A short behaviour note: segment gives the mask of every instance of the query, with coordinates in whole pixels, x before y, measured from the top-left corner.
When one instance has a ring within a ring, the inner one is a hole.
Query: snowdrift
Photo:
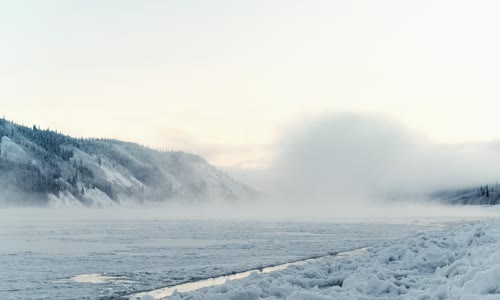
[[[315,299],[319,300],[328,299],[500,299],[500,221],[491,220],[480,222],[456,225],[442,230],[422,233],[410,238],[369,249],[366,253],[350,257],[337,257],[321,260],[301,266],[296,266],[268,274],[253,274],[246,279],[231,281],[223,285],[203,289],[188,293],[176,293],[167,299],[203,299],[208,300],[231,299],[245,300],[260,299]]]

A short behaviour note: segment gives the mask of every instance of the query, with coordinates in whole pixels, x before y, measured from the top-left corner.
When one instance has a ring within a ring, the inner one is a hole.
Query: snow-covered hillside
[[[48,130],[41,130],[35,127],[30,128],[0,119],[0,204],[16,205],[87,206],[106,207],[120,205],[136,205],[151,201],[155,202],[176,199],[187,201],[195,201],[208,199],[227,200],[245,199],[255,196],[255,192],[214,167],[201,157],[189,153],[157,151],[135,144],[113,140],[77,139]]]
[[[315,299],[319,300],[336,299],[500,299],[500,220],[456,225],[440,231],[422,233],[384,246],[378,246],[358,255],[331,258],[266,274],[254,274],[245,279],[230,281],[225,284],[188,293],[177,293],[167,299],[203,299],[207,300],[238,299]]]
[[[494,185],[488,185],[482,186],[475,188],[461,189],[457,190],[449,190],[436,192],[430,195],[430,199],[431,198],[445,204],[464,205],[495,205],[500,204],[500,189],[497,183]]]

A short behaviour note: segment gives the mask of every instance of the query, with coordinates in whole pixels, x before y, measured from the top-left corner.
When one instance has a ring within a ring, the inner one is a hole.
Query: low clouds
[[[188,151],[194,151],[207,158],[211,162],[228,171],[238,179],[258,189],[272,201],[301,202],[335,203],[362,200],[405,198],[425,197],[429,193],[437,190],[479,186],[500,181],[500,142],[457,144],[442,144],[436,143],[396,122],[378,115],[345,114],[341,115],[328,115],[296,123],[287,129],[270,145],[238,146],[209,145],[198,142],[184,132],[162,132],[164,140]]]
[[[351,115],[327,116],[299,125],[285,133],[281,140],[279,154],[271,169],[272,190],[268,190],[273,196],[290,199],[326,200],[347,199],[385,198],[405,195],[420,195],[438,189],[476,186],[480,184],[494,183],[500,176],[500,144],[495,143],[451,145],[436,144],[398,124],[377,116]]]

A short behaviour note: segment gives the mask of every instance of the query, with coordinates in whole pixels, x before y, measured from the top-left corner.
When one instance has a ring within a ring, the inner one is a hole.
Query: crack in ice
[[[257,273],[264,274],[286,269],[291,266],[299,266],[314,261],[328,257],[332,257],[337,256],[341,257],[350,256],[355,256],[367,252],[368,248],[366,247],[338,253],[332,253],[325,255],[296,261],[263,268],[259,268],[233,274],[220,276],[176,285],[145,292],[137,293],[130,295],[130,300],[139,300],[146,296],[156,299],[161,299],[170,296],[176,292],[189,292],[205,288],[224,284],[228,281],[243,279],[248,277],[253,273]]]

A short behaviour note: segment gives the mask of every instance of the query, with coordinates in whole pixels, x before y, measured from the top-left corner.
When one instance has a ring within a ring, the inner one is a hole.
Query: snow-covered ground
[[[433,230],[438,223],[426,222],[369,223],[262,221],[204,221],[174,220],[151,217],[152,211],[153,210],[91,209],[72,210],[36,209],[0,210],[0,300],[35,299],[127,299],[128,295],[199,280],[281,264],[335,252],[341,252],[362,247],[389,244],[393,241],[425,231]]]
[[[0,300],[27,299],[129,299],[127,296],[187,283],[192,283],[255,269],[266,271],[259,273],[250,272],[249,277],[228,282],[212,280],[220,285],[183,293],[174,292],[170,299],[347,299],[472,299],[500,298],[500,221],[475,217],[438,218],[430,217],[369,220],[295,221],[177,220],[163,217],[164,211],[154,214],[156,210],[115,209],[34,209],[0,210]],[[320,256],[325,257],[286,268],[279,265]],[[329,254],[357,249],[367,247],[368,251],[359,251],[354,255],[333,256]]]
[[[192,292],[175,294],[167,299],[204,299],[208,300],[223,299],[291,299],[438,299],[500,299],[500,221],[496,220],[483,221],[454,225],[443,230],[422,232],[412,237],[402,239],[389,245],[378,245],[359,255],[324,258],[304,265],[294,266],[268,274],[253,274],[245,279],[229,281],[222,285],[206,288]]]

